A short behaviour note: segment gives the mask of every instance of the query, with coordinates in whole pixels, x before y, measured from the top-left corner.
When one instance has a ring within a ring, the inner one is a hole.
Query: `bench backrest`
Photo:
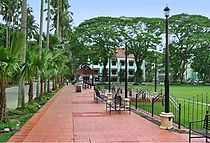
[[[96,96],[100,96],[100,91],[96,89],[95,90]]]
[[[210,130],[210,114],[206,114],[204,123],[204,127],[205,129]]]

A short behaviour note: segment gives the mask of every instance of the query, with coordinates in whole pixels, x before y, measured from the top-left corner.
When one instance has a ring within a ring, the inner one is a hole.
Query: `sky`
[[[88,19],[99,16],[112,16],[116,17],[120,16],[151,17],[157,17],[164,18],[164,14],[163,10],[167,4],[170,9],[170,15],[181,14],[179,13],[197,14],[206,16],[210,18],[210,0],[69,0],[70,5],[71,3],[71,7],[69,10],[74,13],[73,16],[73,26],[77,26],[82,22]],[[29,6],[33,8],[33,13],[35,17],[37,23],[39,24],[40,2],[40,0],[28,0],[28,2]],[[45,7],[46,9],[46,4]],[[45,25],[44,28],[45,30]]]

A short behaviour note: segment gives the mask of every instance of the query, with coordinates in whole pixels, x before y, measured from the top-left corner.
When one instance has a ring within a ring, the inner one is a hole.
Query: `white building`
[[[116,50],[116,58],[112,59],[110,63],[111,65],[111,81],[116,82],[120,82],[120,72],[125,72],[125,49],[121,48]],[[134,56],[133,54],[129,54],[127,58],[127,62],[128,68],[127,73],[128,77],[128,81],[130,82],[134,82],[134,76],[137,69],[135,61]],[[99,64],[97,65],[91,65],[92,68],[93,66],[94,72],[95,70],[98,74],[98,75],[102,75],[103,65],[99,65]],[[144,63],[142,64],[143,74],[143,80],[145,80],[145,72]],[[109,62],[106,67],[107,71],[108,73],[109,71]],[[100,76],[99,77],[96,81],[99,81],[100,78],[101,80]]]

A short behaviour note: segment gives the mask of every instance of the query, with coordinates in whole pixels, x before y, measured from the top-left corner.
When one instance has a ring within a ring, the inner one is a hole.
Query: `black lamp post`
[[[92,64],[92,86],[94,86],[94,78],[93,71],[94,73],[93,63]]]
[[[154,66],[155,74],[155,78],[154,83],[155,87],[154,88],[154,92],[157,92],[157,57],[155,53],[155,63],[154,64],[155,68]]]
[[[110,49],[109,51],[109,92],[111,92],[111,64],[110,61],[111,63],[110,56]]]
[[[165,85],[164,83],[165,87],[165,113],[169,113],[169,55],[168,40],[168,21],[170,8],[169,10],[168,6],[166,6],[164,10],[166,19],[165,22],[166,37],[165,50]]]
[[[128,85],[127,72],[128,71],[127,68],[128,64],[127,66],[127,54],[128,56],[127,51],[127,42],[125,45],[125,98],[129,97],[127,95],[128,89]]]

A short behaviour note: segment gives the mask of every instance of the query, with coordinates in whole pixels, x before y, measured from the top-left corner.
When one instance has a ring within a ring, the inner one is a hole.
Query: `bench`
[[[111,111],[119,111],[117,112],[121,113],[121,111],[129,111],[129,115],[131,110],[131,106],[129,102],[129,101],[124,99],[123,101],[121,97],[122,96],[115,95],[114,99],[110,100],[107,100],[106,105],[106,110],[109,110],[110,115],[111,113]]]
[[[95,88],[94,98],[94,102],[95,100],[98,104],[99,101],[103,101],[102,102],[107,100],[107,95],[106,97],[103,93],[102,95],[102,92],[96,89]]]
[[[209,138],[210,140],[210,114],[206,114],[205,117],[205,119],[203,120],[191,121],[189,125],[189,142],[191,142],[191,138],[206,138],[206,141],[207,143]],[[198,128],[200,123],[200,125],[204,125],[203,126],[199,126],[202,128]],[[196,127],[196,129],[192,128],[195,127]],[[194,136],[192,135],[193,133],[194,135]]]

